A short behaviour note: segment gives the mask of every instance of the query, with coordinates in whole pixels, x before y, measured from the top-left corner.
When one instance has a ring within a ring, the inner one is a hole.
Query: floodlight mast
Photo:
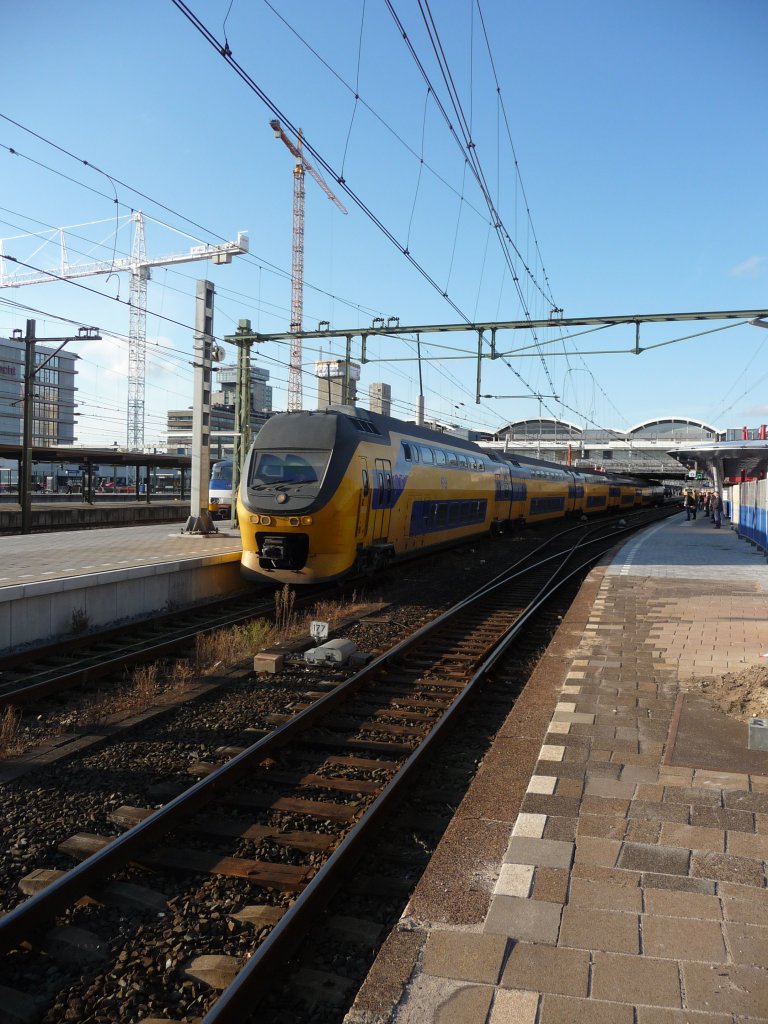
[[[270,124],[275,136],[284,143],[296,160],[293,171],[293,223],[292,246],[292,290],[290,331],[294,336],[291,340],[291,347],[287,406],[289,411],[300,411],[303,403],[301,370],[302,354],[303,291],[304,254],[305,170],[309,172],[325,194],[344,215],[348,211],[331,190],[322,177],[303,155],[303,137],[300,129],[296,145],[285,133],[278,119],[273,119]]]

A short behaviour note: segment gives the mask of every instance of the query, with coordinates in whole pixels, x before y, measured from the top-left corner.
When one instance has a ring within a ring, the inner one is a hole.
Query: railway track
[[[20,706],[68,689],[97,682],[107,676],[120,676],[123,670],[139,663],[165,658],[190,645],[200,634],[239,625],[257,618],[273,616],[275,606],[272,596],[250,595],[179,612],[165,614],[148,621],[136,623],[91,635],[84,636],[0,658],[0,706]],[[299,599],[299,606],[317,600],[318,590]]]
[[[201,634],[231,627],[259,618],[271,618],[274,613],[274,599],[271,593],[268,597],[258,594],[250,594],[189,609],[157,615],[150,619],[0,657],[0,708],[28,704],[65,690],[95,683],[108,676],[119,677],[124,670],[141,663],[165,658],[190,645]],[[534,552],[571,543],[574,537],[594,528],[593,524],[580,524],[546,537],[523,557],[530,558]],[[296,609],[309,606],[329,592],[340,597],[360,581],[352,580],[348,588],[316,586],[296,597]],[[629,521],[646,516],[647,512],[634,512],[624,517]]]
[[[557,589],[583,572],[622,536],[655,518],[646,514],[627,527],[603,522],[569,530],[548,544],[561,550],[530,552],[524,564],[506,571],[345,681],[329,685],[320,672],[309,702],[246,749],[221,749],[217,761],[193,765],[200,781],[159,808],[123,806],[112,819],[128,830],[116,838],[80,833],[63,842],[61,850],[86,859],[0,919],[0,944],[21,976],[31,976],[36,960],[45,964],[52,920],[62,914],[70,934],[84,924],[96,943],[108,931],[114,904],[125,903],[125,877],[136,880],[136,865],[189,878],[209,877],[238,880],[228,906],[241,905],[224,916],[215,941],[203,947],[225,949],[203,964],[192,953],[200,944],[190,943],[186,958],[169,957],[164,983],[172,989],[193,978],[194,1006],[175,1004],[177,1014],[205,1011],[204,1024],[246,1020],[255,994],[265,988],[370,837],[376,827],[484,679],[506,657],[518,634]],[[248,933],[265,936],[248,958],[229,951],[247,947]],[[234,919],[247,941],[227,942],[227,929]],[[140,920],[144,944],[152,944],[152,929]],[[125,912],[120,931],[130,930],[131,915]],[[123,948],[135,949],[136,940],[122,937]],[[145,1016],[159,1016],[153,1003]]]

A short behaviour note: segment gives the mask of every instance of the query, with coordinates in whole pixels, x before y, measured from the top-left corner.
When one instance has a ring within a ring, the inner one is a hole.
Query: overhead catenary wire
[[[438,284],[426,269],[413,255],[407,247],[403,245],[337,171],[330,164],[303,134],[303,144],[314,160],[337,184],[351,200],[401,253],[433,288],[454,310],[465,323],[470,324],[470,320],[449,295]],[[171,0],[209,44],[261,100],[280,122],[298,137],[299,130],[285,114],[253,79],[250,75],[234,58],[229,46],[224,47],[206,25],[194,14],[183,0]],[[534,397],[537,391],[520,376]],[[391,0],[384,0],[389,7]]]

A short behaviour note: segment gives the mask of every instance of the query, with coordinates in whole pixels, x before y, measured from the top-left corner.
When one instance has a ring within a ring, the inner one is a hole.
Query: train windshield
[[[305,484],[316,483],[322,480],[330,458],[330,451],[311,451],[286,453],[265,450],[258,452],[256,459],[252,466],[249,482],[249,486],[288,484]]]
[[[232,477],[232,463],[230,459],[213,464],[211,471],[211,481],[227,481],[231,483]]]

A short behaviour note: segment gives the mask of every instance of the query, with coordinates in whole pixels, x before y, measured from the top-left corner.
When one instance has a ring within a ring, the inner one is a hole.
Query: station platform
[[[747,724],[721,712],[716,681],[758,677],[768,651],[768,568],[764,557],[725,524],[719,531],[704,516],[688,523],[683,513],[633,539],[591,572],[529,683],[500,730],[399,923],[385,943],[345,1020],[346,1024],[731,1024],[768,1021],[768,752],[747,750]]]
[[[246,589],[239,572],[241,545],[239,531],[220,526],[218,534],[183,534],[181,525],[160,524],[89,530],[77,530],[7,536],[0,539],[0,653],[8,653],[28,645],[72,636],[74,623],[83,628],[104,628],[173,608],[180,608],[207,597],[214,597]]]

